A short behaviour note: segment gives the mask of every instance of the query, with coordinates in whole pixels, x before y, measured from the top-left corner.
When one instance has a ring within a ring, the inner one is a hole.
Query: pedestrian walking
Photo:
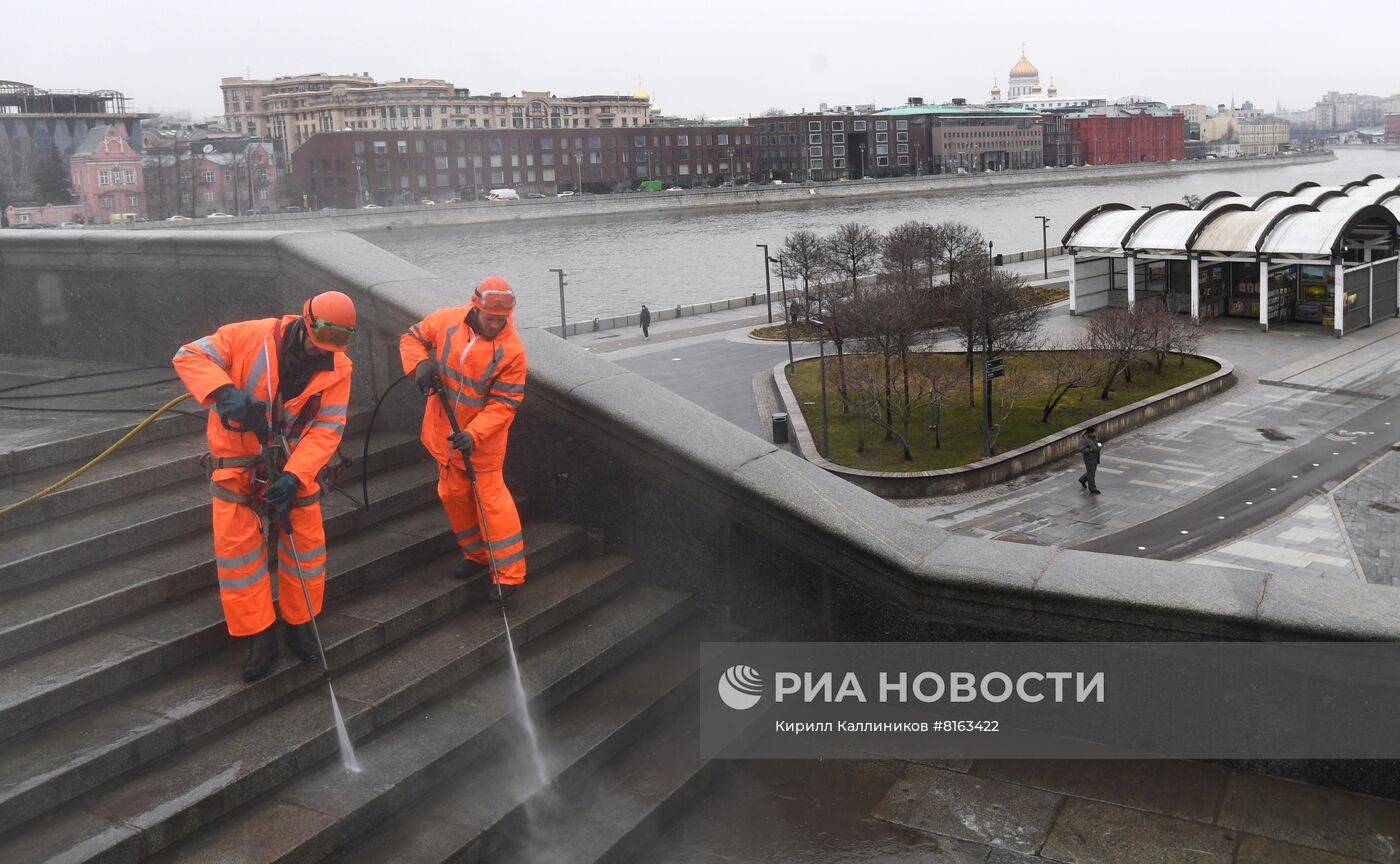
[[[487,599],[500,602],[525,583],[526,572],[525,546],[518,509],[502,475],[509,431],[525,393],[527,366],[524,346],[512,322],[517,300],[508,282],[500,276],[489,276],[477,286],[468,305],[440,309],[411,327],[400,341],[401,364],[425,393],[435,386],[444,386],[462,432],[453,434],[446,410],[438,398],[426,401],[420,441],[439,465],[438,492],[463,558],[452,575],[462,580],[471,577],[475,565],[487,565],[489,555],[498,571],[500,584],[488,585]],[[486,547],[474,492],[479,491],[492,547]],[[470,459],[476,481],[472,484],[465,464]]]
[[[1101,494],[1096,484],[1096,472],[1101,459],[1102,444],[1096,433],[1096,427],[1090,426],[1081,435],[1078,449],[1084,461],[1085,467],[1085,472],[1079,479],[1080,486],[1093,494]]]
[[[649,338],[649,327],[651,320],[651,314],[647,306],[643,304],[640,314],[640,324],[643,332],[644,338]]]
[[[327,566],[324,526],[319,502],[329,461],[335,456],[345,431],[353,365],[345,352],[355,337],[356,310],[350,297],[332,290],[308,299],[300,314],[225,324],[212,334],[181,346],[171,364],[193,397],[210,410],[207,423],[216,573],[228,633],[246,639],[250,647],[241,673],[250,682],[267,674],[279,650],[273,627],[276,620],[262,518],[284,525],[277,543],[278,610],[287,626],[287,644],[308,663],[321,660],[311,618],[321,612]],[[297,579],[305,577],[306,594],[299,590]],[[267,453],[280,464],[265,465]]]

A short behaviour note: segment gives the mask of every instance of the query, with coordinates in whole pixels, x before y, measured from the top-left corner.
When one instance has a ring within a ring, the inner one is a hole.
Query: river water
[[[1178,201],[1186,194],[1204,195],[1225,188],[1246,196],[1291,187],[1305,180],[1336,186],[1373,173],[1400,176],[1400,150],[1340,149],[1336,161],[1233,171],[1214,170],[1173,176],[1098,181],[1075,185],[833,202],[816,199],[811,203],[738,210],[656,213],[600,218],[405,229],[362,233],[363,238],[462,287],[462,302],[475,283],[492,272],[508,277],[521,297],[517,320],[530,326],[559,323],[559,287],[550,267],[567,270],[566,313],[570,321],[635,312],[645,302],[654,310],[764,292],[762,253],[754,244],[767,242],[775,251],[787,234],[802,228],[825,234],[844,222],[859,221],[881,231],[911,219],[933,222],[956,220],[972,224],[1002,252],[1040,248],[1041,232],[1037,215],[1050,216],[1049,244],[1054,247],[1075,219],[1092,207],[1113,201],[1139,206]]]

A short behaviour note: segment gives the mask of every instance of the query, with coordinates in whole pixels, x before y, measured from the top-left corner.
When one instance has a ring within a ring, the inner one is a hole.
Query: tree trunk
[[[887,428],[885,438],[886,442],[893,439],[893,417],[892,410],[893,388],[893,378],[890,355],[886,353],[884,357],[884,400],[885,420]]]
[[[1121,370],[1122,364],[1116,362],[1110,366],[1108,375],[1099,398],[1102,400],[1107,400],[1113,383]]]

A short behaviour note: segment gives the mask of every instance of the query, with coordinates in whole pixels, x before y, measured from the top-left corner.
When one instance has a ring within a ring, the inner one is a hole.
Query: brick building
[[[934,106],[914,105],[877,112],[827,112],[756,118],[752,122],[757,137],[757,170],[764,179],[817,182],[874,177],[1032,168],[1042,165],[1043,148],[1037,113],[1021,108],[954,105]]]
[[[1182,114],[1147,111],[1118,110],[1099,114],[1076,114],[1068,117],[1072,137],[1081,149],[1084,163],[1091,165],[1170,161],[1184,159],[1185,119]]]
[[[1385,143],[1400,144],[1400,113],[1390,114],[1385,116]]]
[[[122,124],[93,127],[78,146],[70,158],[71,189],[82,205],[85,220],[90,223],[131,221],[146,215],[143,158]]]
[[[441,201],[451,197],[479,200],[492,188],[512,188],[522,193],[567,191],[612,192],[638,188],[643,181],[658,180],[665,186],[700,187],[751,176],[755,169],[753,128],[746,126],[690,126],[617,129],[446,129],[430,131],[353,131],[315,134],[291,156],[292,172],[285,178],[312,208],[404,204],[426,199]]]

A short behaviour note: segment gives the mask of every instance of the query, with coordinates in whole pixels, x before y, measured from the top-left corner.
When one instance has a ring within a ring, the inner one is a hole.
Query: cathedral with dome
[[[1021,57],[1011,69],[1008,76],[1008,83],[1005,93],[995,80],[990,95],[990,103],[1030,98],[1035,99],[1044,96],[1054,98],[1058,92],[1053,80],[1046,91],[1042,92],[1039,69],[1028,60],[1023,44]]]

